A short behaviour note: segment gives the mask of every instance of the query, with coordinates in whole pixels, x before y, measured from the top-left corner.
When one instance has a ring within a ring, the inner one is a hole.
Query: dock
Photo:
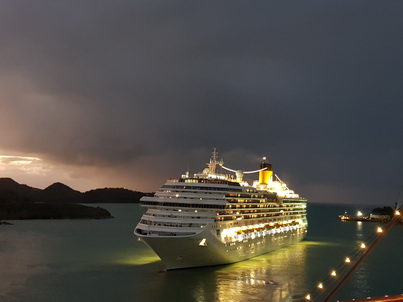
[[[402,222],[402,217],[403,205],[402,207],[394,209],[391,217],[386,221],[387,223],[384,227],[377,226],[376,231],[366,239],[368,240],[362,242],[348,255],[344,259],[335,269],[331,270],[328,276],[327,276],[313,288],[311,292],[306,294],[304,299],[300,301],[305,301],[330,302],[332,298],[343,284],[380,241],[389,231],[393,226]],[[345,300],[341,302],[358,301],[403,301],[403,295],[387,296],[376,298],[369,297],[362,299]],[[366,217],[359,211],[356,217],[351,218],[347,215],[340,215],[339,218],[344,221],[365,221],[380,222],[380,219],[371,219],[374,218],[381,218],[379,217]]]
[[[378,302],[382,302],[399,301],[403,301],[403,294],[399,295],[397,295],[391,296],[386,295],[383,297],[371,298],[373,297],[368,297],[364,299],[357,299],[347,300],[339,301],[342,302],[362,302],[367,301]]]
[[[359,221],[366,222],[385,223],[389,223],[396,215],[399,211],[397,208],[397,203],[394,208],[390,207],[377,208],[373,209],[371,214],[367,216],[366,216],[362,213],[364,212],[358,211],[356,215],[350,215],[346,212],[343,214],[338,216],[339,220],[344,221]],[[396,224],[401,224],[403,221],[403,217],[402,217],[396,221]],[[398,215],[400,216],[400,212]]]
[[[368,216],[357,216],[343,215],[339,215],[339,220],[344,221],[354,221],[369,222],[384,223],[388,223],[391,219],[391,217],[376,218]]]

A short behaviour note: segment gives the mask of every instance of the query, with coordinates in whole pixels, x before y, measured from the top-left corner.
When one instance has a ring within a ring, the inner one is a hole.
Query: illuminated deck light
[[[360,248],[365,249],[366,247],[365,243],[361,243]]]
[[[400,216],[400,211],[398,210],[396,210],[395,213],[396,216]]]
[[[383,231],[384,230],[380,227],[377,228],[377,233],[382,233]]]
[[[308,293],[305,297],[306,300],[311,300],[311,295],[309,294]]]
[[[206,238],[204,238],[200,241],[199,245],[202,246],[207,246]]]
[[[321,281],[318,285],[319,290],[320,289],[323,289],[323,284]]]
[[[338,276],[337,275],[336,271],[334,270],[333,270],[330,275],[334,277]]]
[[[352,260],[348,257],[346,257],[345,261],[346,263],[350,263],[351,261]]]

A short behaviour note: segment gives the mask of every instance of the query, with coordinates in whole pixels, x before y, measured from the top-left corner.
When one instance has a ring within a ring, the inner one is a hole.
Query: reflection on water
[[[31,277],[40,274],[46,273],[49,271],[49,267],[42,260],[41,249],[42,241],[42,237],[34,232],[15,232],[14,226],[1,227],[3,232],[0,232],[0,293],[6,293],[19,288]]]
[[[153,280],[140,290],[138,288],[136,293],[144,298],[135,301],[187,301],[204,302],[223,301],[227,302],[244,301],[297,301],[307,290],[311,284],[307,277],[307,254],[310,248],[317,248],[324,245],[315,242],[301,242],[285,248],[235,264],[192,269],[161,271],[163,267],[161,262],[147,264],[140,266],[144,273],[141,279],[149,279]]]
[[[293,297],[301,293],[301,288],[305,287],[306,254],[308,243],[302,242],[289,247],[245,261],[221,267],[215,271],[215,294],[214,301],[291,301]],[[198,293],[196,301],[205,301],[205,284],[202,282],[198,284],[196,292]]]
[[[0,226],[0,302],[28,301],[32,302],[55,301],[59,302],[114,301],[158,302],[162,301],[191,302],[279,301],[284,302],[297,301],[326,277],[331,269],[338,265],[362,238],[366,238],[376,229],[374,224],[342,223],[336,217],[343,209],[322,206],[310,207],[310,223],[307,240],[273,252],[231,265],[172,271],[165,272],[162,263],[152,250],[133,236],[133,229],[143,212],[137,205],[107,205],[116,218],[108,220],[52,221],[16,221],[14,226]],[[401,258],[403,227],[399,226],[390,232],[359,267],[334,298],[342,300],[374,296],[401,294],[403,274],[403,262]]]
[[[117,264],[128,265],[138,266],[160,261],[160,258],[156,255],[150,255],[149,251],[145,252],[140,252],[135,255],[131,255],[120,259],[116,261]]]
[[[368,264],[364,261],[356,270],[353,277],[351,279],[351,283],[353,284],[353,288],[354,288],[352,296],[355,297],[360,298],[364,298],[363,293],[369,293],[370,291],[370,287],[368,283],[369,272],[368,269]]]
[[[356,221],[358,222],[354,222],[352,223],[356,223],[357,235],[358,238],[362,240],[363,238],[364,240],[363,236],[363,232],[362,234],[363,228],[362,221]]]

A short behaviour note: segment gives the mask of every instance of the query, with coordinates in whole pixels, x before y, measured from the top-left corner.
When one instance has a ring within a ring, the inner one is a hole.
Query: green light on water
[[[129,257],[128,257],[124,259],[120,259],[118,262],[119,264],[128,265],[132,265],[137,266],[149,264],[155,262],[160,261],[160,258],[157,256],[151,255],[147,255],[141,256],[135,255],[137,256]]]

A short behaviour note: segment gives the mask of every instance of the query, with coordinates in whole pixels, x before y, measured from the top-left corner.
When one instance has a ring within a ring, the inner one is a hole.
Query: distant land
[[[93,218],[97,219],[114,217],[106,209],[84,205],[81,203],[138,203],[141,197],[153,194],[129,190],[122,188],[104,188],[91,190],[83,193],[75,190],[61,183],[55,183],[44,189],[35,188],[24,184],[20,184],[10,178],[0,178],[0,220],[37,219],[63,219],[86,218]]]

